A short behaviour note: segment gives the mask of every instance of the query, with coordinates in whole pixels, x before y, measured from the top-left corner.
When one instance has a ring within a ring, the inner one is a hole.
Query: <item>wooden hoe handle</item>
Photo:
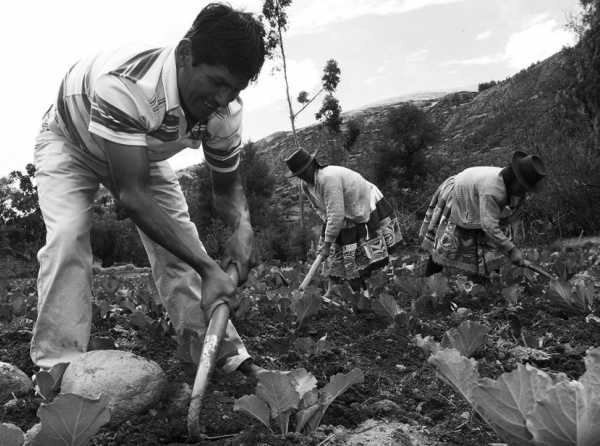
[[[302,291],[309,285],[313,277],[314,276],[323,260],[323,256],[320,254],[318,254],[310,268],[307,274],[302,282],[299,287],[299,290]]]
[[[203,397],[204,397],[211,374],[214,369],[218,352],[222,341],[224,337],[229,318],[229,307],[222,301],[213,311],[204,339],[200,358],[193,386],[187,420],[188,430],[189,436],[193,439],[200,439],[203,435],[200,427],[199,418]],[[228,268],[227,272],[236,285],[239,280],[237,269],[234,264]]]
[[[537,265],[533,263],[528,260],[524,260],[523,265],[525,267],[542,275],[550,280],[554,280],[556,278],[549,273]]]

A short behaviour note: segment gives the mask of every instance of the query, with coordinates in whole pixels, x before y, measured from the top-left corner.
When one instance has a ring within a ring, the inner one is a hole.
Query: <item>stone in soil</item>
[[[366,445],[397,446],[441,446],[447,443],[441,443],[437,441],[429,439],[425,429],[421,429],[402,423],[390,420],[381,421],[381,420],[368,419],[354,429],[337,428],[334,430],[335,436],[330,444],[337,446],[362,446]]]
[[[12,397],[12,393],[16,396],[24,395],[32,390],[33,386],[31,379],[22,371],[14,365],[8,363],[0,362],[0,403],[4,402],[8,399]]]
[[[166,375],[158,364],[129,352],[114,350],[97,350],[85,353],[70,364],[63,375],[61,389],[62,393],[72,393],[89,398],[96,398],[101,394],[108,395],[111,414],[110,424],[115,425],[134,415],[145,411],[159,400],[166,385]]]

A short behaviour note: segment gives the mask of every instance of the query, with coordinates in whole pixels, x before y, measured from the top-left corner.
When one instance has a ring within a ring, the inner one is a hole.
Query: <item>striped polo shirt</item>
[[[198,149],[202,144],[205,160],[211,169],[221,172],[230,172],[237,169],[240,155],[242,119],[242,102],[240,97],[214,112],[206,122],[196,124],[189,130],[179,98],[177,82],[174,47],[142,50],[122,49],[108,53],[102,53],[79,61],[70,70],[62,81],[56,103],[46,119],[54,119],[60,131],[75,145],[102,160],[106,160],[100,138],[127,146],[146,146],[149,161],[160,161],[168,158],[185,148]]]

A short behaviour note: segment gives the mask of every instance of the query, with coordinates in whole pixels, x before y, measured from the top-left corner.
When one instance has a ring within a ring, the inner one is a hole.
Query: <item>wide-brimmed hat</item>
[[[303,149],[298,149],[289,156],[285,161],[290,171],[286,176],[287,177],[298,176],[308,168],[315,159],[318,150],[311,154]]]
[[[536,155],[529,155],[521,151],[517,151],[512,155],[511,165],[514,173],[517,179],[528,192],[538,192],[541,186],[541,181],[547,174],[545,166],[541,158]]]

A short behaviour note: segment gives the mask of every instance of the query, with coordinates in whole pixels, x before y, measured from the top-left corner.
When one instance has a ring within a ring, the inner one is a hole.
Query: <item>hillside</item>
[[[557,169],[566,159],[556,157],[556,145],[565,143],[557,133],[556,118],[553,114],[557,108],[557,98],[570,82],[568,58],[564,51],[526,69],[488,89],[478,93],[466,91],[447,94],[437,98],[427,97],[423,99],[410,101],[425,110],[441,130],[441,141],[429,149],[426,155],[431,174],[421,190],[412,191],[419,200],[428,200],[428,195],[442,179],[470,165],[493,164],[504,164],[514,149],[540,153],[549,163],[549,169],[556,179],[567,176],[563,169]],[[405,102],[386,103],[344,113],[344,119],[359,122],[361,133],[350,153],[345,155],[342,145],[342,137],[334,137],[318,124],[301,129],[298,133],[300,145],[310,151],[319,150],[319,160],[328,163],[343,164],[360,172],[368,178],[372,178],[372,156],[377,145],[386,142],[383,131],[388,113]],[[291,132],[281,131],[255,142],[258,152],[269,161],[277,180],[271,205],[279,207],[285,220],[295,220],[298,215],[295,181],[285,178],[286,167],[283,161],[294,149]],[[416,209],[400,209],[409,212]],[[577,140],[577,134],[571,138]]]

